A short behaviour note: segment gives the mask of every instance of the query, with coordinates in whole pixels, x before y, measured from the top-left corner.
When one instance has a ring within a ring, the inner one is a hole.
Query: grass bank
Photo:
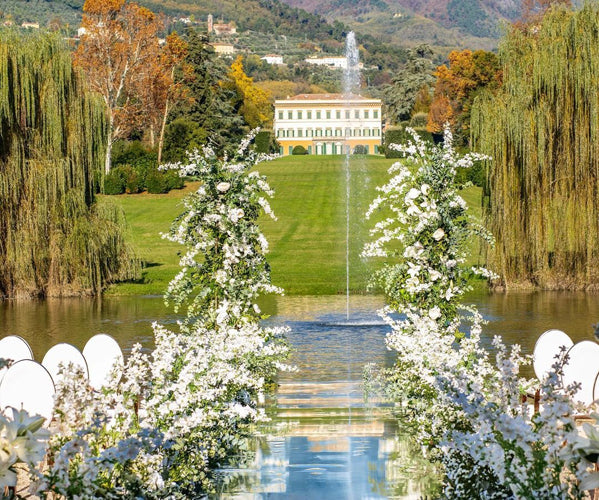
[[[284,288],[289,295],[320,295],[346,293],[346,219],[345,215],[346,197],[344,158],[339,156],[292,156],[261,164],[257,169],[267,177],[276,194],[271,203],[278,220],[273,221],[265,217],[259,222],[272,248],[268,258],[271,266],[273,283]],[[138,254],[147,263],[141,282],[119,284],[111,287],[107,293],[117,295],[142,295],[163,293],[169,281],[178,271],[178,254],[183,248],[161,238],[159,233],[168,231],[171,221],[182,211],[181,198],[197,187],[197,183],[190,183],[185,189],[164,195],[125,195],[109,197],[124,209],[129,226],[130,239]],[[350,290],[354,293],[364,293],[370,276],[375,268],[375,263],[361,259],[359,255],[373,222],[365,220],[364,214],[375,195],[375,187],[382,184],[388,179],[387,170],[394,160],[371,156],[351,158],[350,168]],[[463,193],[475,216],[480,213],[480,188],[469,188]]]

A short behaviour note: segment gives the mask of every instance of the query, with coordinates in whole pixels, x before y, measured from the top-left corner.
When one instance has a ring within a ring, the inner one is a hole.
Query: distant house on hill
[[[214,48],[216,54],[219,55],[229,55],[233,54],[237,51],[236,50],[232,44],[222,43],[213,43],[209,44]]]
[[[39,23],[35,22],[23,22],[21,26],[22,28],[26,28],[39,29]]]
[[[274,65],[282,65],[284,64],[283,60],[283,56],[274,54],[268,54],[260,58],[269,64]]]
[[[347,69],[347,58],[342,56],[329,56],[327,57],[311,57],[304,60],[306,63],[315,65],[326,66],[335,69]],[[363,63],[359,62],[359,68],[362,69],[363,67]]]
[[[380,99],[365,98],[359,95],[344,96],[343,94],[302,94],[282,100],[275,100],[274,132],[281,147],[280,154],[289,156],[296,146],[303,146],[309,154],[344,154],[348,152],[362,151],[368,154],[378,154],[381,144],[382,115],[381,108],[382,103]]]
[[[212,27],[213,31],[217,36],[224,35],[231,35],[237,33],[236,26],[232,23],[214,23]]]

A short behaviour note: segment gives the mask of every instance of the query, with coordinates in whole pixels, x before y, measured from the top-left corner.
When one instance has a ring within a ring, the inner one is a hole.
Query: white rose
[[[417,198],[420,194],[420,192],[418,189],[412,188],[411,188],[406,195],[405,200],[406,202]]]
[[[226,182],[220,182],[216,187],[217,191],[224,193],[224,192],[228,191],[230,187],[230,183]]]
[[[437,241],[440,241],[445,235],[445,233],[443,229],[442,228],[438,228],[432,235],[432,238]]]
[[[422,194],[427,195],[430,189],[430,186],[426,183],[421,186],[421,190]]]
[[[437,320],[440,316],[441,318],[441,311],[439,307],[437,306],[436,306],[431,309],[430,309],[428,314],[429,316],[432,320]]]

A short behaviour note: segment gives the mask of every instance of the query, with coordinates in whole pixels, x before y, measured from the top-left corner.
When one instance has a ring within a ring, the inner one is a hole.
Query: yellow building
[[[311,154],[343,154],[356,151],[356,147],[367,154],[378,154],[381,143],[382,116],[381,111],[381,100],[366,98],[358,95],[346,96],[342,94],[301,94],[290,98],[275,101],[274,132],[281,147],[281,155],[290,155],[294,147],[302,146]]]

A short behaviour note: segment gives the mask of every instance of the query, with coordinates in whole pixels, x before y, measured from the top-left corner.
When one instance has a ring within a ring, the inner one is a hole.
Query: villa
[[[301,94],[290,98],[275,101],[274,132],[280,147],[280,155],[290,155],[296,146],[303,146],[309,154],[344,154],[348,152],[362,151],[368,154],[378,154],[381,143],[382,115],[381,110],[381,100],[368,98],[357,95],[345,96],[341,94]]]

